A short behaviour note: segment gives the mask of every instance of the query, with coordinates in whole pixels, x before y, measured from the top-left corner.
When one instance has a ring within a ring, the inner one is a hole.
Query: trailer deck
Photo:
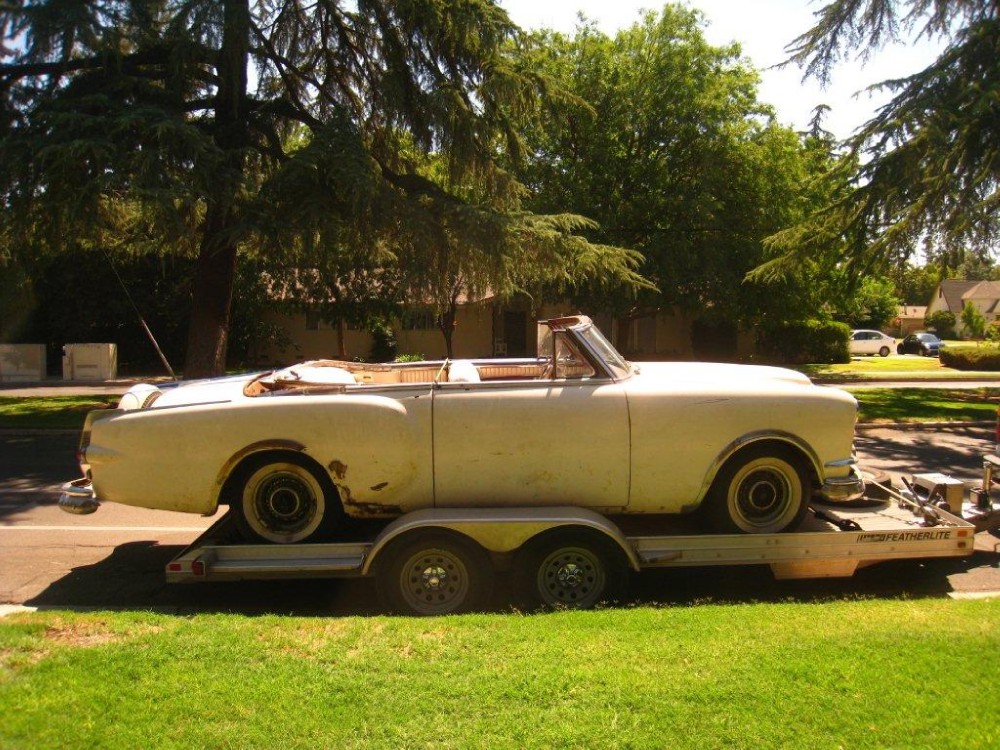
[[[857,508],[816,507],[798,532],[762,535],[697,533],[690,524],[665,524],[658,518],[647,533],[640,533],[642,517],[629,517],[620,529],[612,519],[596,519],[577,508],[495,509],[456,509],[420,511],[391,523],[371,540],[287,545],[234,543],[227,514],[166,567],[168,582],[214,581],[273,578],[352,577],[371,575],[376,554],[397,534],[428,528],[448,530],[469,536],[500,557],[516,551],[516,541],[556,527],[586,525],[619,537],[633,569],[723,565],[769,565],[777,578],[828,577],[850,576],[860,567],[894,559],[966,556],[972,552],[976,525],[938,507],[933,525],[923,515],[889,500]]]

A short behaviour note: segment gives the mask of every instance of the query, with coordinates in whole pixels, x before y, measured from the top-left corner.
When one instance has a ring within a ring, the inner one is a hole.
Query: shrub
[[[848,344],[851,331],[846,324],[831,321],[810,320],[804,321],[773,324],[759,329],[757,345],[759,353],[766,358],[786,364],[824,364],[845,363],[850,361]]]
[[[981,346],[966,346],[950,348],[942,348],[939,356],[941,364],[959,370],[990,371],[1000,371],[1000,346],[992,345],[983,345]]]
[[[928,316],[924,320],[925,326],[935,331],[940,338],[954,338],[955,334],[956,316],[952,312],[944,310],[939,310]]]
[[[397,343],[395,334],[389,322],[378,318],[374,318],[368,322],[368,328],[372,341],[372,346],[369,356],[371,362],[392,362],[397,355]]]

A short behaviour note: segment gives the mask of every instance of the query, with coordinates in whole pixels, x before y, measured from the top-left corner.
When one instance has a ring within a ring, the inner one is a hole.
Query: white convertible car
[[[247,539],[286,543],[334,538],[349,518],[389,518],[427,507],[578,506],[609,514],[702,514],[715,531],[772,533],[796,527],[813,495],[835,502],[855,499],[864,492],[851,450],[857,402],[842,390],[818,387],[798,372],[772,367],[689,363],[628,363],[585,316],[576,316],[540,322],[538,357],[526,359],[452,360],[385,365],[335,361],[312,361],[265,374],[187,383],[176,387],[134,386],[114,409],[89,414],[79,452],[85,477],[60,503],[72,512],[91,512],[103,501],[208,515],[226,503]]]

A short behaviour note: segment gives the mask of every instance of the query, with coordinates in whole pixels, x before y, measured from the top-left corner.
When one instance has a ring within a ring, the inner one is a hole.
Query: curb
[[[957,421],[935,422],[858,422],[855,426],[855,430],[872,430],[879,429],[908,430],[912,431],[957,428],[992,428],[998,423],[992,419],[988,421]]]

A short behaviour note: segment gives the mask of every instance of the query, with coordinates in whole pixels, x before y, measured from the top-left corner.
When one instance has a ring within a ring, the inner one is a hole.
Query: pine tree
[[[1000,226],[997,189],[1000,170],[1000,8],[994,0],[834,0],[816,11],[816,24],[792,43],[790,61],[804,66],[805,73],[826,83],[839,59],[856,54],[867,60],[884,44],[898,41],[902,32],[947,40],[947,47],[930,66],[907,77],[877,85],[894,96],[847,142],[852,157],[843,163],[851,169],[852,190],[801,225],[774,237],[790,262],[825,240],[846,241],[843,260],[859,274],[888,260],[903,261],[922,244],[982,251],[993,246]]]
[[[189,253],[198,258],[185,375],[213,375],[223,370],[237,253],[258,251],[276,265],[303,263],[313,251],[356,253],[360,250],[416,267],[425,247],[449,247],[465,258],[477,251],[496,272],[509,267],[514,253],[549,237],[552,221],[540,230],[518,210],[523,189],[500,165],[500,159],[520,157],[520,125],[537,107],[545,82],[513,66],[503,51],[519,40],[519,31],[492,0],[144,0],[23,0],[0,9],[3,63],[0,67],[0,186],[4,207],[0,237],[23,254],[49,253],[86,244]],[[553,254],[538,261],[546,273],[559,273],[579,252],[578,241],[563,222]],[[611,259],[612,272],[636,282],[634,255],[584,244],[581,266],[586,272],[588,253]],[[424,168],[430,153],[444,160],[445,181]],[[476,204],[443,186],[475,185]],[[516,279],[479,274],[496,286],[516,286]]]

